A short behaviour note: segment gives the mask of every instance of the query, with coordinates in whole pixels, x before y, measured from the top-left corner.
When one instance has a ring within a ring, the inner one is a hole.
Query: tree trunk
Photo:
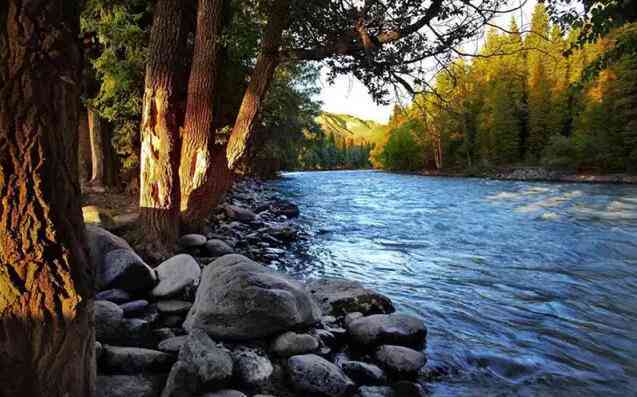
[[[271,8],[259,56],[249,84],[244,95],[242,103],[229,139],[227,149],[228,167],[232,170],[240,171],[241,163],[247,159],[250,149],[250,143],[254,137],[254,124],[259,113],[266,94],[280,60],[279,51],[283,31],[287,26],[289,14],[289,0],[275,0]]]
[[[92,187],[94,189],[99,191],[104,189],[104,145],[102,123],[99,114],[93,110],[88,109],[88,124],[91,150],[92,168],[91,178],[89,183]]]
[[[174,244],[178,235],[179,223],[179,180],[178,176],[179,146],[179,128],[178,117],[179,101],[178,88],[179,80],[178,54],[185,43],[185,35],[183,30],[184,4],[181,0],[160,0],[156,3],[149,47],[149,59],[146,67],[145,88],[142,113],[140,169],[140,219],[146,242],[145,250],[159,258],[168,253]]]
[[[181,188],[181,204],[182,218],[185,224],[191,224],[206,218],[209,214],[211,208],[216,204],[212,194],[215,188],[215,168],[221,164],[214,164],[213,155],[215,148],[214,118],[215,114],[215,90],[218,73],[218,60],[223,0],[198,0],[196,32],[193,59],[188,85],[187,104],[182,139],[181,162],[179,172]]]
[[[79,176],[81,185],[86,184],[90,179],[92,171],[92,157],[90,139],[90,134],[88,124],[88,110],[84,108],[80,112],[78,132],[79,137],[78,142],[78,156]]]
[[[0,305],[0,396],[60,396],[78,397],[93,396],[95,378],[93,294],[93,270],[85,250],[84,226],[80,209],[77,157],[77,143],[81,58],[77,40],[79,33],[79,3],[62,0],[39,1],[31,0],[7,0],[0,4],[0,170]]]

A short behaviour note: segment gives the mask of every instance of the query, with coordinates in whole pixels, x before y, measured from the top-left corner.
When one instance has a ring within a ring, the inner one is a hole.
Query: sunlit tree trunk
[[[182,146],[180,167],[179,171],[181,188],[181,204],[182,218],[186,224],[191,224],[206,218],[217,200],[215,193],[216,178],[221,171],[218,167],[225,167],[225,163],[215,163],[214,153],[217,149],[215,143],[214,120],[216,110],[215,105],[216,84],[218,75],[220,38],[223,0],[198,0],[198,7],[194,52],[188,87],[186,112],[182,134]]]
[[[227,148],[228,167],[233,170],[241,168],[241,164],[249,155],[251,141],[254,139],[254,125],[279,62],[279,48],[281,44],[282,34],[288,23],[289,11],[289,0],[273,0],[270,10],[260,53],[257,59],[256,65],[247,88],[237,117],[230,136]]]
[[[140,218],[146,244],[145,251],[160,257],[168,252],[176,240],[179,227],[179,189],[178,166],[179,157],[178,88],[178,56],[182,47],[185,43],[185,35],[183,30],[184,4],[183,0],[158,0],[155,6],[153,25],[151,31],[148,62],[146,67],[145,86],[142,114],[140,168]]]
[[[104,132],[102,126],[102,122],[98,113],[92,109],[88,109],[88,125],[90,141],[92,170],[90,182],[89,182],[93,189],[102,190],[104,189],[104,169],[105,165],[104,160]]]
[[[79,3],[62,0],[37,1],[33,0],[5,0],[0,5],[0,396],[49,396],[90,397],[94,395],[95,374],[93,308],[93,270],[85,253],[84,227],[79,204],[79,188],[77,160],[77,143],[81,58],[77,40],[79,32]]]

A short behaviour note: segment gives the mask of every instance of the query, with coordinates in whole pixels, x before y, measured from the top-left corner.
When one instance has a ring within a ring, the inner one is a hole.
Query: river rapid
[[[544,183],[416,176],[371,171],[289,172],[271,185],[301,208],[301,223],[311,235],[285,270],[300,278],[335,276],[358,280],[390,296],[400,311],[423,317],[429,329],[427,352],[431,368],[443,368],[447,374],[428,385],[433,396],[637,396],[637,186]]]

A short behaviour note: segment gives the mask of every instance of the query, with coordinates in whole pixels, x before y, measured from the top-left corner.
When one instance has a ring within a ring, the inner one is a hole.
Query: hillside
[[[353,139],[355,143],[360,144],[365,142],[377,144],[383,142],[386,126],[371,120],[364,120],[352,115],[324,112],[316,119],[327,135],[333,132],[335,136],[342,139]]]

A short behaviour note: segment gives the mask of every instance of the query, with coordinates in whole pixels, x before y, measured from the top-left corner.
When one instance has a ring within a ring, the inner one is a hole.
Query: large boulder
[[[156,298],[165,298],[177,295],[187,287],[192,286],[199,280],[201,270],[198,264],[192,256],[185,254],[180,254],[170,258],[159,265],[156,269],[157,275],[159,282],[151,291],[151,295]]]
[[[100,269],[103,265],[106,254],[111,251],[117,249],[127,249],[132,250],[129,244],[122,238],[96,225],[86,224],[86,239],[89,251],[89,254],[97,270]]]
[[[345,315],[349,313],[360,312],[365,315],[372,314],[380,314],[391,313],[395,311],[393,304],[389,298],[373,290],[366,288],[360,283],[356,281],[334,278],[328,278],[314,280],[308,283],[307,287],[311,292],[325,314],[329,314],[337,316]]]
[[[288,370],[293,387],[298,391],[302,393],[308,393],[312,395],[330,397],[338,397],[350,395],[356,388],[355,383],[344,374],[340,368],[319,356],[312,354],[294,356],[288,359]]]
[[[301,283],[283,274],[267,268],[243,256],[234,254],[224,256],[214,261],[204,269],[201,282],[197,291],[195,302],[183,325],[186,330],[201,328],[215,338],[234,340],[245,340],[265,337],[300,326],[313,324],[319,320],[321,313],[311,296]]]
[[[96,381],[96,397],[157,397],[161,391],[165,378],[163,375],[99,375]]]
[[[203,246],[206,243],[207,239],[204,235],[198,234],[187,234],[182,236],[178,239],[177,243],[180,247],[188,249],[191,248],[195,248]]]
[[[175,356],[158,351],[142,348],[104,345],[100,362],[100,370],[110,373],[131,374],[146,372],[167,373],[175,361]]]
[[[396,314],[380,314],[363,317],[350,322],[348,328],[354,342],[361,345],[374,345],[389,344],[414,347],[415,348],[423,348],[426,343],[427,330],[422,320],[412,316],[394,313]]]
[[[345,361],[340,364],[340,366],[346,375],[359,384],[370,385],[380,385],[386,383],[386,377],[384,371],[376,365],[359,361]]]
[[[384,368],[392,374],[399,376],[414,376],[426,363],[426,357],[423,352],[414,350],[403,346],[383,345],[375,352],[375,358],[380,364]]]
[[[156,277],[155,273],[133,250],[125,248],[110,250],[104,257],[102,266],[98,269],[96,277],[98,289],[117,288],[130,292],[141,291],[145,291],[150,289],[156,284]]]

